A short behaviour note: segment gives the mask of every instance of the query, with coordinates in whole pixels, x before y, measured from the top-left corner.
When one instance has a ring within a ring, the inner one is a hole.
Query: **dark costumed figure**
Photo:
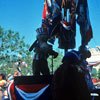
[[[37,34],[37,39],[33,44],[29,50],[31,51],[34,47],[35,56],[34,54],[34,56],[32,64],[33,75],[40,75],[40,71],[43,75],[50,75],[50,71],[49,71],[47,59],[50,55],[54,57],[52,58],[56,58],[58,55],[58,53],[53,50],[52,45],[49,45],[47,42],[48,36],[44,33],[43,35],[43,32],[41,28],[39,28],[38,30],[37,28],[37,32],[38,36]],[[41,33],[42,31],[42,35]]]

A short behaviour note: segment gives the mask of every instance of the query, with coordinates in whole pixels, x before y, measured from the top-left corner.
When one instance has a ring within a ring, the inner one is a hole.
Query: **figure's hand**
[[[54,58],[55,58],[59,55],[58,54],[56,51],[54,54]]]
[[[80,46],[79,51],[82,55],[83,59],[87,59],[87,58],[91,57],[91,52],[84,46]]]

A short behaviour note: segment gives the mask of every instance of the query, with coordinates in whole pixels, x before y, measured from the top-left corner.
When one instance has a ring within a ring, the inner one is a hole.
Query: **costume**
[[[0,84],[5,83],[4,84],[6,83],[6,81],[4,80],[0,80]],[[2,86],[0,85],[0,90],[3,90],[3,86],[5,85]]]
[[[48,66],[47,58],[51,55],[54,56],[55,59],[58,55],[58,53],[53,50],[51,45],[47,44],[48,43],[43,41],[44,39],[44,35],[43,38],[41,34],[41,37],[39,34],[38,38],[38,42],[33,46],[35,46],[34,49],[35,55],[34,56],[32,65],[33,75],[40,75],[40,71],[43,75],[50,75],[49,69]]]
[[[92,29],[89,17],[89,13],[87,0],[56,0],[50,4],[53,4],[50,6],[48,6],[50,1],[52,0],[45,0],[45,4],[44,4],[45,6],[44,7],[48,9],[43,10],[43,16],[44,14],[43,18],[42,18],[45,23],[42,22],[43,26],[41,27],[44,28],[44,25],[47,30],[47,33],[49,37],[48,36],[49,40],[51,37],[55,37],[55,35],[58,39],[59,43],[59,48],[67,50],[70,49],[74,49],[76,44],[75,45],[76,28],[76,23],[78,24],[80,28],[81,38],[81,44],[83,45],[87,45],[89,41],[90,41],[93,36],[92,33]],[[49,22],[50,20],[50,24]]]

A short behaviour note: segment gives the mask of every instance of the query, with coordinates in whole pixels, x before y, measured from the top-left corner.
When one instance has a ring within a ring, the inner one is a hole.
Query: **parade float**
[[[59,48],[64,50],[65,54],[64,57],[65,61],[67,56],[68,57],[72,60],[73,59],[73,64],[74,63],[77,64],[74,61],[76,58],[79,62],[80,61],[84,59],[85,60],[91,56],[89,51],[86,47],[93,36],[92,33],[92,29],[91,24],[89,19],[89,15],[88,6],[87,0],[45,0],[44,4],[42,20],[42,23],[39,29],[38,27],[36,30],[37,33],[36,40],[31,46],[29,49],[29,51],[35,50],[33,51],[38,54],[39,50],[48,52],[48,51],[51,47],[49,43],[50,43],[53,45],[56,38],[58,38],[59,43],[58,41]],[[33,75],[34,76],[23,76],[15,77],[14,79],[8,87],[9,95],[10,100],[52,100],[52,83],[53,75],[45,76],[46,75],[41,75],[37,76]],[[81,46],[80,46],[78,51],[73,51],[69,52],[69,49],[74,49],[75,47],[76,26],[76,25],[77,24],[78,24],[80,28],[81,40]],[[86,82],[84,84],[85,79],[79,81],[81,82],[79,83],[83,82],[83,84],[86,88],[82,88],[83,89],[84,89],[83,94],[88,93],[90,93],[90,91],[84,92],[89,87],[89,88],[92,87],[88,85],[92,84],[93,86],[91,79],[91,78],[87,69],[87,63],[84,63],[84,61],[82,63],[85,67],[82,69],[87,70],[87,75],[84,75],[89,77],[89,82],[91,83]],[[74,82],[70,80],[69,81],[67,81],[73,85],[75,84],[70,82]],[[80,72],[81,72],[82,68],[80,69],[80,68],[76,70]],[[91,94],[91,100],[93,100],[92,97],[96,96]],[[78,78],[76,77],[77,79],[81,79],[80,77],[81,75],[79,74]],[[81,89],[81,86],[80,84],[78,89]],[[74,60],[73,58],[74,56],[75,58]],[[88,61],[89,62],[90,62],[89,58]],[[86,77],[86,81],[88,81],[87,79]],[[81,100],[80,99],[77,99],[77,100]],[[84,100],[85,99],[81,99],[82,100]]]

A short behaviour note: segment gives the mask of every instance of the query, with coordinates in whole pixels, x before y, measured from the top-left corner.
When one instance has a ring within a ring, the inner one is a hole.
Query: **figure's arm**
[[[31,46],[29,49],[30,53],[32,51],[35,46],[37,42],[37,40],[35,40],[35,41]]]
[[[49,49],[49,55],[52,55],[55,59],[58,55],[58,53],[51,49],[50,51]]]

